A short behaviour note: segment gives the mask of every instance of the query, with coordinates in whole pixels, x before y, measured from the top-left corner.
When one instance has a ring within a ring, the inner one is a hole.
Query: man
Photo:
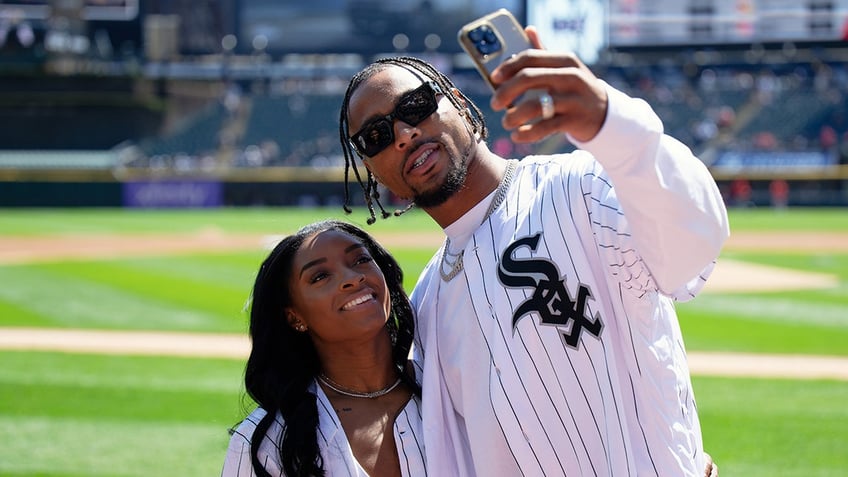
[[[562,132],[581,149],[571,154],[527,157],[520,161],[498,158],[486,145],[487,130],[479,109],[442,74],[425,63],[409,58],[386,59],[367,67],[352,79],[342,106],[340,132],[348,166],[363,187],[374,222],[374,203],[387,216],[377,193],[378,184],[424,209],[445,231],[446,241],[424,270],[411,296],[417,314],[416,351],[423,360],[423,409],[428,473],[432,475],[526,476],[587,475],[612,476],[698,476],[711,469],[703,449],[699,421],[673,300],[692,298],[703,285],[729,232],[725,207],[716,186],[703,164],[683,144],[663,134],[661,121],[644,101],[630,98],[598,79],[574,56],[543,51],[533,27],[526,30],[536,48],[508,60],[495,73],[496,91],[490,103],[495,110],[505,110],[502,122],[517,143],[534,141]],[[356,165],[357,154],[368,170],[363,177]],[[547,94],[521,96],[533,88]]]

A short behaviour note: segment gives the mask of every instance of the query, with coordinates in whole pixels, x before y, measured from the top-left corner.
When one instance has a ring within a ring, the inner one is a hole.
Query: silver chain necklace
[[[485,223],[497,207],[502,203],[506,196],[506,193],[512,181],[513,175],[519,161],[515,160],[509,160],[503,177],[501,181],[481,223]],[[449,282],[461,272],[464,268],[464,264],[463,260],[464,250],[459,253],[453,262],[448,261],[448,252],[450,245],[450,238],[446,237],[445,244],[442,253],[439,271],[442,278],[445,282]],[[447,265],[451,269],[446,273],[444,271]]]
[[[318,380],[331,389],[336,392],[343,395],[356,398],[366,398],[373,399],[388,394],[398,386],[402,381],[400,377],[392,384],[383,389],[371,392],[359,392],[345,388],[332,380],[324,374],[322,373],[317,376]]]

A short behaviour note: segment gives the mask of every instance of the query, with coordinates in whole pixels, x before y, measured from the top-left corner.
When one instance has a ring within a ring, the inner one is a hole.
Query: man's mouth
[[[426,151],[422,154],[419,157],[413,164],[413,169],[417,168],[418,167],[431,155],[433,151],[432,149],[427,151]]]
[[[428,159],[438,148],[438,144],[427,144],[418,148],[413,154],[411,158],[412,159],[412,163],[407,172],[413,171],[417,169],[426,163]]]

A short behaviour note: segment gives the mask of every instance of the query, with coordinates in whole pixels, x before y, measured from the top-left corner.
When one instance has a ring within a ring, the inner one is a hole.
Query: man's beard
[[[462,157],[460,161],[451,161],[451,167],[444,182],[434,191],[416,194],[413,199],[416,206],[423,208],[430,208],[438,206],[444,203],[463,187],[467,176],[467,155]]]

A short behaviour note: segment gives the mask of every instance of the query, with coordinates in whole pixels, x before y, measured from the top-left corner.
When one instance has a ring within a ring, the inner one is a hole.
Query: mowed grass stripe
[[[728,212],[730,220],[731,230],[742,231],[783,230],[790,231],[848,231],[848,208],[812,208],[800,207],[780,210],[765,208],[731,208]]]
[[[78,264],[56,264],[22,267],[0,267],[0,299],[14,307],[27,310],[27,320],[34,315],[41,317],[37,324],[15,316],[0,316],[0,323],[6,326],[12,325],[123,329],[147,329],[213,331],[243,331],[245,327],[241,312],[245,299],[245,287],[243,283],[233,284],[231,288],[196,282],[190,283],[166,275],[148,276],[120,272],[114,264],[94,263]],[[103,274],[104,267],[109,273]]]
[[[817,328],[826,333],[830,328],[835,331],[842,330],[848,331],[848,309],[844,300],[834,301],[848,293],[848,286],[840,286],[831,293],[819,292],[786,292],[763,295],[705,295],[697,298],[697,310],[711,316],[727,316],[732,315],[745,319],[763,321],[770,324],[783,323],[797,324]]]
[[[755,320],[745,319],[732,314],[722,316],[701,310],[693,306],[680,311],[680,323],[686,342],[686,348],[691,351],[726,351],[760,353],[825,355],[848,356],[848,334],[844,328],[837,330],[806,325],[800,320],[796,323],[774,323],[759,319]]]
[[[218,475],[229,436],[227,432],[252,406],[244,402],[241,387],[243,363],[235,360],[79,355],[29,352],[1,352],[0,359],[4,364],[0,373],[0,435],[0,475],[40,476],[49,475],[155,476]]]
[[[247,208],[191,209],[137,209],[103,208],[34,209],[18,208],[3,209],[0,215],[0,233],[7,235],[24,235],[47,234],[169,232],[182,233],[210,229],[242,233],[255,232],[277,234],[288,233],[307,223],[325,218],[337,218],[353,222],[374,232],[385,231],[438,231],[439,229],[423,211],[414,209],[402,216],[378,221],[372,226],[364,225],[369,213],[363,208],[356,208],[352,214],[344,214],[340,207],[299,208],[251,207]],[[848,208],[792,208],[785,210],[762,208],[742,209],[729,209],[730,223],[733,231],[787,230],[792,231],[848,231]]]
[[[27,365],[33,376],[48,376],[41,384],[37,378],[25,386],[11,385],[4,380],[0,390],[0,437],[6,444],[0,448],[0,475],[63,475],[156,476],[218,475],[228,437],[225,430],[240,416],[241,394],[227,384],[241,377],[241,364],[234,361],[63,355],[56,353],[25,353],[3,352],[0,359],[13,366]],[[724,475],[769,476],[831,476],[848,465],[840,444],[848,440],[848,415],[843,411],[848,394],[848,382],[808,381],[802,386],[791,380],[705,378],[696,376],[694,380],[707,450],[718,460]],[[76,392],[54,382],[56,369],[67,374],[69,379],[91,380],[94,373],[104,373],[103,386],[91,382]],[[154,386],[146,390],[142,383],[159,375],[172,380],[185,380],[184,384],[170,390]],[[209,390],[199,393],[184,388],[209,386],[209,379],[222,381],[218,391]],[[39,449],[35,460],[32,449]]]
[[[693,377],[706,449],[719,463],[721,475],[755,477],[781,476],[804,477],[830,477],[843,476],[848,468],[848,453],[844,452],[844,443],[848,441],[848,414],[845,410],[845,404],[848,400],[848,381],[806,381],[802,384],[791,380],[738,379]]]
[[[805,271],[834,275],[844,282],[848,282],[848,253],[816,252],[805,252],[763,253],[726,251],[721,254],[721,260],[725,258],[772,266]]]
[[[0,450],[0,475],[11,477],[174,477],[219,475],[229,437],[227,430],[231,423],[210,423],[68,418],[55,418],[29,415],[17,416],[0,416],[0,438],[4,444]]]
[[[400,218],[382,219],[372,226],[366,225],[368,211],[360,207],[348,215],[339,207],[296,207],[284,208],[165,209],[127,209],[113,208],[91,209],[3,209],[0,215],[0,230],[5,235],[31,235],[96,234],[113,233],[124,234],[147,233],[184,233],[210,230],[237,233],[287,234],[310,222],[331,218],[349,221],[374,232],[385,231],[439,231],[438,226],[422,211],[414,209]]]
[[[4,371],[0,373],[0,439],[0,476],[156,476],[218,475],[227,441],[226,428],[242,418],[247,407],[241,389],[244,364],[236,360],[104,356],[0,351]],[[705,378],[694,376],[706,447],[720,464],[722,475],[769,476],[841,476],[848,465],[842,443],[847,442],[848,416],[844,409],[848,384],[818,381]],[[114,328],[139,329],[139,323],[152,322],[151,328],[171,329],[170,315],[185,311],[184,300],[167,292],[145,291],[146,281],[170,275],[186,278],[159,282],[202,297],[196,300],[203,311],[194,317],[211,331],[243,331],[246,317],[230,315],[230,308],[241,310],[245,296],[237,291],[249,289],[259,262],[240,264],[238,256],[226,254],[111,261],[107,269],[144,276],[138,283],[115,285],[103,272],[102,263],[87,273],[85,262],[39,270],[40,279],[0,297],[0,323],[7,324],[7,311],[20,310],[20,326],[43,326],[25,320],[37,316],[49,326],[96,327],[79,315],[76,323],[47,315],[63,315],[76,290],[72,282],[95,283],[81,298],[92,301],[86,308],[101,321],[115,321],[110,315],[131,317]],[[38,233],[81,233],[191,232],[211,230],[281,234],[322,217],[323,211],[279,209],[225,209],[210,211],[93,211],[16,211],[0,214],[0,230],[4,234]],[[767,320],[768,316],[748,317],[728,309],[701,311],[697,307],[710,297],[704,295],[679,307],[688,349],[845,354],[844,328],[826,323]],[[733,230],[848,230],[848,212],[833,209],[822,212],[791,210],[784,214],[766,210],[730,212]],[[438,231],[429,218],[415,210],[404,217],[378,221],[369,231]],[[800,293],[747,295],[741,299],[769,300],[771,296],[833,305],[840,303],[830,290]],[[432,250],[412,256],[392,245],[406,273],[409,290]],[[0,283],[10,288],[34,269],[29,267],[0,267]],[[231,298],[216,301],[229,284],[203,285],[207,281],[243,280],[232,284]],[[791,264],[806,269],[832,263],[811,253],[807,263]],[[66,292],[51,291],[49,301],[43,298],[55,280]],[[367,213],[359,211],[348,217],[361,224]],[[48,301],[34,312],[29,302]],[[194,259],[209,263],[193,270]],[[2,303],[11,294],[15,300]]]
[[[809,290],[735,294],[701,294],[691,302],[676,304],[688,349],[699,350],[764,352],[771,353],[848,355],[848,254],[824,253],[740,253],[732,252],[725,255],[737,260],[798,270],[830,274],[836,276],[840,282],[835,287]]]
[[[39,326],[122,329],[146,329],[242,332],[246,330],[246,307],[257,271],[268,250],[258,250],[254,252],[214,254],[199,254],[114,260],[75,261],[8,266],[0,266],[0,281],[5,285],[0,291],[0,326]],[[395,254],[402,263],[413,264],[405,272],[405,284],[410,291],[420,271],[432,254],[431,250],[398,248]]]
[[[205,392],[226,394],[230,396],[241,391],[244,360],[183,358],[151,356],[98,355],[26,351],[5,351],[0,353],[4,366],[0,367],[0,382],[6,390],[16,386],[54,386],[59,387],[73,385],[88,389],[105,388],[144,393],[164,391],[169,392]],[[217,411],[210,416],[218,415]]]
[[[96,280],[105,278],[121,288],[158,299],[209,311],[223,311],[221,307],[230,307],[235,303],[242,304],[248,296],[260,264],[267,251],[261,250],[254,253],[167,256],[150,258],[101,261],[60,265],[69,274],[77,274]]]

